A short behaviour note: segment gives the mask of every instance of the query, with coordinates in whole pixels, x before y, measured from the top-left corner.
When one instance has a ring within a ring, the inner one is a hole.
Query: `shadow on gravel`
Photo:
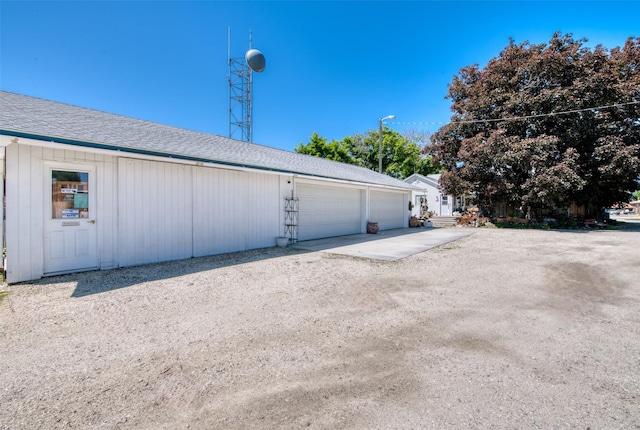
[[[56,283],[75,282],[77,285],[71,297],[80,297],[112,291],[142,283],[171,278],[237,265],[249,263],[296,254],[302,254],[306,252],[289,248],[265,248],[261,249],[180,260],[101,271],[99,270],[47,277],[30,283],[40,286]]]
[[[80,297],[112,291],[142,283],[171,278],[226,267],[286,256],[301,254],[318,251],[296,247],[280,248],[275,247],[202,257],[101,271],[99,270],[47,277],[29,283],[33,285],[40,286],[57,283],[75,282],[77,286],[70,297]],[[348,236],[333,238],[331,244],[327,238],[327,243],[317,247],[320,249],[356,243],[369,242],[426,231],[422,229],[402,229],[395,231],[389,231],[385,234]],[[626,232],[640,232],[640,222],[620,222],[615,230],[555,230],[562,233],[576,233],[581,234],[617,231]],[[455,229],[446,228],[431,230],[451,233],[455,233]]]
[[[34,285],[44,285],[61,282],[75,282],[77,285],[71,297],[80,297],[107,292],[146,282],[172,278],[205,271],[291,255],[303,254],[316,251],[291,247],[283,248],[274,247],[267,248],[180,260],[114,269],[101,271],[99,270],[47,277],[40,280],[31,282]],[[399,229],[382,232],[377,235],[361,234],[355,242],[374,241],[408,234],[422,229]],[[334,246],[344,241],[343,237],[325,239]]]

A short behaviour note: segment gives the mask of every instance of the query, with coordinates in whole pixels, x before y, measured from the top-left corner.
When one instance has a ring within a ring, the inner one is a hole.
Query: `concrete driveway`
[[[469,228],[405,228],[381,231],[376,234],[359,234],[298,242],[293,248],[311,251],[316,251],[378,260],[393,261],[426,251],[435,247],[457,240],[475,233],[475,229]]]

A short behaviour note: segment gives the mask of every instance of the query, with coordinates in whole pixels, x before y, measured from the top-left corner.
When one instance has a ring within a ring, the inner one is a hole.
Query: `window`
[[[89,218],[89,198],[88,190],[89,172],[66,171],[53,170],[51,174],[52,198],[52,219],[82,218]]]
[[[444,205],[448,205],[448,196],[444,195],[443,194],[441,202],[443,206]]]

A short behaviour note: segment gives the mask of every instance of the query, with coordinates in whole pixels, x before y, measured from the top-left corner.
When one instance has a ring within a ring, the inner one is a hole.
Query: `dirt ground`
[[[276,248],[140,267],[56,277],[7,287],[0,303],[0,429],[99,428],[103,429],[326,428],[356,429],[467,428],[543,428],[640,429],[640,230],[572,232],[480,229],[472,236],[393,263]]]

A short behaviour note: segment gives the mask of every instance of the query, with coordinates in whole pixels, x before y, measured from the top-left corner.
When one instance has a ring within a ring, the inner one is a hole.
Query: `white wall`
[[[280,176],[274,175],[199,167],[194,167],[194,198],[193,205],[194,235],[193,240],[194,256],[200,256],[273,246],[276,237],[280,235],[280,214],[284,206],[284,198],[280,198]]]
[[[121,158],[118,163],[119,189],[118,199],[119,213],[119,236],[121,240],[120,266],[127,266],[239,251],[274,246],[276,237],[280,235],[280,220],[284,205],[284,198],[280,199],[280,179],[278,175],[125,158]]]
[[[0,140],[0,177],[3,181],[5,177],[5,148]],[[4,206],[1,211],[0,220],[0,245],[4,246]],[[4,186],[0,186],[0,202],[4,202]]]
[[[3,136],[2,145],[6,145],[6,171],[7,281],[12,283],[41,278],[44,273],[44,223],[47,216],[44,212],[46,191],[45,162],[93,166],[96,170],[97,190],[98,268],[104,269],[173,260],[183,258],[274,246],[276,237],[283,234],[284,195],[288,194],[293,185],[286,175],[241,171],[131,158],[120,158],[100,152],[96,153],[72,150],[67,146],[20,138],[16,145]]]
[[[437,215],[448,216],[452,214],[455,207],[455,198],[451,195],[448,196],[441,193],[437,186],[432,186],[417,178],[410,183],[412,185],[423,189],[425,191],[412,191],[412,202],[416,205],[412,211],[412,214],[418,216],[419,214],[419,207],[417,207],[416,198],[417,195],[426,194],[427,198],[428,211],[429,211]],[[433,175],[428,175],[428,178],[437,184],[440,176],[438,173]],[[443,203],[443,197],[447,197],[448,204]]]
[[[44,270],[44,224],[46,215],[44,211],[45,187],[45,161],[55,161],[62,165],[66,162],[97,166],[98,186],[98,221],[97,226],[99,262],[101,268],[110,268],[115,267],[114,253],[117,248],[117,241],[113,233],[115,228],[115,206],[112,199],[115,195],[115,158],[107,155],[64,149],[59,149],[34,145],[37,141],[21,138],[15,143],[6,143],[7,136],[1,136],[6,147],[6,216],[7,282],[17,282],[40,278]],[[10,139],[15,142],[15,138]]]
[[[192,255],[192,233],[193,223],[192,204],[193,190],[192,186],[191,167],[187,165],[126,158],[119,158],[118,163],[118,196],[114,203],[118,208],[118,228],[117,233],[119,240],[118,266],[127,266],[187,258]]]
[[[312,186],[319,193],[316,199],[301,201],[300,223],[304,223],[303,214],[306,210],[322,223],[312,235],[320,237],[364,232],[372,210],[374,215],[390,221],[388,225],[382,224],[381,228],[394,228],[403,218],[405,228],[408,221],[408,192],[383,191],[366,185],[297,178],[292,175],[205,166],[138,157],[117,157],[115,152],[100,150],[77,151],[77,147],[29,139],[0,136],[0,147],[5,146],[6,168],[6,215],[7,281],[11,283],[41,278],[44,273],[44,224],[50,214],[44,214],[46,187],[50,187],[45,172],[45,165],[91,166],[96,171],[98,268],[105,269],[274,246],[276,237],[284,235],[284,200],[299,183],[303,190]],[[336,228],[341,224],[348,224],[344,231]]]

